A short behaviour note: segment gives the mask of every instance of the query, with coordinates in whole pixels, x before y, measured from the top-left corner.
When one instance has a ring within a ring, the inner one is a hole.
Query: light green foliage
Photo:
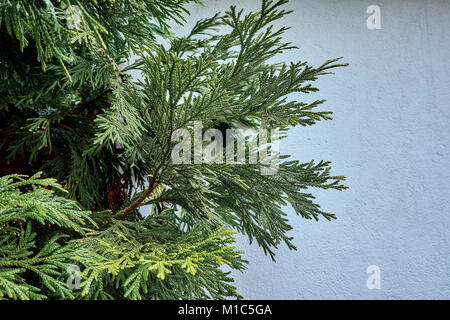
[[[65,191],[52,179],[41,179],[38,174],[29,178],[17,175],[0,177],[0,298],[21,299],[43,299],[47,298],[70,299],[78,297],[103,299],[122,298],[140,299],[145,298],[173,299],[180,297],[188,299],[214,297],[238,296],[234,287],[227,283],[233,280],[220,267],[226,264],[241,271],[244,262],[233,246],[233,232],[224,228],[216,228],[205,225],[197,225],[185,232],[179,226],[185,221],[169,209],[157,216],[152,216],[138,222],[115,220],[106,227],[98,229],[89,212],[81,211],[76,202],[56,195],[54,190]],[[69,276],[66,272],[69,267],[77,264],[83,266],[81,290],[70,290],[66,282]],[[49,231],[38,233],[36,226],[49,224]],[[165,282],[167,274],[171,279]],[[93,216],[98,219],[101,213]]]
[[[179,226],[183,221],[171,209],[167,209],[157,216],[151,216],[138,222],[133,222],[116,220],[109,228],[92,234],[87,239],[87,247],[91,250],[95,251],[95,255],[84,255],[84,251],[76,258],[85,266],[82,276],[86,279],[83,285],[82,296],[89,298],[104,294],[98,288],[98,279],[107,276],[114,276],[114,288],[123,288],[123,298],[140,299],[144,298],[161,299],[197,299],[210,297],[220,299],[229,296],[238,296],[232,286],[226,283],[232,280],[228,276],[229,272],[222,271],[220,267],[226,265],[242,271],[244,262],[240,257],[240,252],[236,251],[231,245],[234,241],[232,231],[222,228],[216,228],[205,225],[197,225],[185,233]]]
[[[281,154],[278,170],[272,175],[260,174],[266,164],[174,164],[171,159],[173,133],[178,129],[193,131],[192,122],[200,120],[204,128],[227,128],[241,122],[258,129],[279,130],[283,139],[292,126],[311,126],[318,121],[331,119],[331,112],[321,110],[322,99],[307,103],[291,99],[319,91],[312,83],[335,68],[345,66],[332,58],[316,68],[306,62],[276,63],[279,53],[296,48],[282,39],[287,27],[274,27],[288,12],[283,9],[284,1],[263,0],[260,11],[247,13],[232,7],[226,12],[199,21],[185,37],[174,36],[169,27],[183,19],[185,1],[168,0],[112,1],[54,1],[0,0],[0,40],[10,48],[0,53],[0,119],[5,125],[0,131],[0,153],[5,155],[0,167],[10,168],[19,158],[25,162],[22,169],[26,172],[43,171],[45,175],[56,179],[69,193],[63,192],[55,180],[9,176],[0,179],[0,218],[8,232],[0,235],[1,251],[7,258],[0,260],[0,292],[4,298],[160,299],[195,299],[240,297],[231,283],[228,269],[244,270],[245,262],[233,245],[235,231],[245,234],[274,259],[276,248],[283,244],[295,250],[284,206],[290,205],[304,219],[335,219],[334,214],[322,211],[309,190],[313,188],[344,190],[343,177],[332,175],[328,161],[299,162]],[[65,285],[65,267],[74,264],[81,268],[81,290],[70,291]],[[80,28],[68,29],[64,12],[71,5],[77,5],[82,12]],[[144,217],[138,209],[149,205],[150,213]],[[166,38],[166,45],[158,43],[156,34]],[[139,72],[139,79],[133,79],[128,71]],[[135,61],[123,67],[134,56]]]
[[[56,296],[60,298],[74,298],[73,293],[68,289],[63,275],[71,260],[73,253],[78,247],[73,244],[63,244],[61,240],[70,236],[61,232],[63,230],[72,231],[79,234],[83,234],[83,225],[90,221],[88,213],[81,210],[75,202],[64,197],[55,195],[55,190],[64,190],[52,179],[41,179],[38,174],[28,178],[17,175],[0,177],[0,298],[25,299],[41,299],[50,296]],[[39,239],[36,239],[37,233],[32,229],[48,224],[49,231]],[[36,278],[40,279],[35,283],[28,280]]]

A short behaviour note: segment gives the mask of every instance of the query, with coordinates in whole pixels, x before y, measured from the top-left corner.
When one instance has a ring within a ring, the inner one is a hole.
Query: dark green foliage
[[[284,136],[292,125],[308,126],[331,118],[331,112],[316,110],[325,100],[308,103],[289,100],[287,95],[317,92],[311,82],[343,65],[332,59],[317,68],[304,63],[268,63],[270,59],[294,46],[281,40],[286,28],[276,29],[272,23],[289,13],[281,8],[285,1],[263,1],[261,11],[245,14],[233,7],[227,12],[199,21],[186,37],[176,37],[170,31],[170,26],[183,20],[185,0],[100,1],[0,0],[0,41],[4,49],[0,54],[0,174],[42,172],[48,179],[15,175],[0,178],[0,223],[7,233],[0,234],[0,294],[2,298],[25,299],[74,299],[191,299],[239,297],[222,265],[243,271],[245,263],[233,246],[233,230],[244,233],[273,258],[275,249],[282,243],[295,250],[288,233],[291,228],[282,207],[290,203],[298,215],[306,219],[335,218],[333,214],[322,211],[307,191],[310,187],[342,190],[344,177],[331,175],[328,161],[300,163],[282,155],[278,171],[272,175],[261,175],[262,164],[174,164],[171,159],[172,135],[177,128],[192,131],[192,121],[201,121],[204,128],[226,128],[245,123],[257,129],[279,130]],[[81,290],[68,290],[66,269],[73,265],[81,268]],[[82,14],[76,28],[67,28],[67,7],[75,4]],[[138,208],[150,205],[150,214],[144,217]],[[168,45],[158,44],[156,35],[166,37]],[[140,79],[132,79],[128,71],[140,71]],[[133,55],[138,57],[133,63],[123,66]]]

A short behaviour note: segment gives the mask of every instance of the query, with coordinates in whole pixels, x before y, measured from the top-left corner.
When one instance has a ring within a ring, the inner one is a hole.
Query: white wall
[[[450,298],[449,250],[450,246],[450,185],[450,107],[449,53],[450,1],[436,1],[292,0],[286,7],[295,11],[279,24],[293,27],[284,38],[301,48],[281,56],[286,61],[306,60],[316,66],[329,58],[343,56],[350,66],[316,82],[321,91],[317,96],[328,100],[326,107],[334,111],[334,120],[320,123],[310,128],[295,128],[281,145],[281,151],[301,160],[333,160],[334,173],[348,176],[348,191],[314,191],[323,209],[337,214],[339,220],[318,222],[302,220],[288,207],[294,229],[291,233],[298,251],[290,251],[283,247],[278,250],[275,264],[256,246],[249,246],[245,237],[239,237],[239,244],[245,251],[250,264],[246,273],[235,273],[236,283],[241,293],[248,299],[373,299]],[[224,11],[232,4],[249,9],[258,9],[259,1],[205,0],[205,7],[191,6],[192,14],[189,23],[198,18],[211,16],[215,11]],[[368,30],[366,9],[371,3],[381,7],[381,30]],[[381,290],[368,290],[366,269],[371,264],[381,268]]]

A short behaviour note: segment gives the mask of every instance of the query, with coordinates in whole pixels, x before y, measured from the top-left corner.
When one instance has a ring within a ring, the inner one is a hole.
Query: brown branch
[[[127,207],[118,212],[115,216],[116,220],[118,217],[119,219],[123,217],[138,208],[142,203],[154,190],[158,184],[156,181],[151,187],[147,188],[137,200]]]
[[[57,125],[67,130],[74,131],[72,130],[74,129],[69,126],[59,122],[58,121]]]

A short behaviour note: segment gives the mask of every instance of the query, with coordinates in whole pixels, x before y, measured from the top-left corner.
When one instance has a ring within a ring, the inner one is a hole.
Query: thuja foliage
[[[275,249],[284,243],[291,249],[296,249],[288,232],[291,228],[283,208],[290,203],[298,215],[306,219],[335,219],[334,214],[323,212],[308,189],[315,188],[342,190],[344,177],[331,175],[328,161],[301,163],[282,154],[277,173],[270,175],[261,175],[262,164],[174,164],[171,159],[173,131],[183,128],[192,131],[192,123],[200,120],[204,128],[228,128],[243,122],[257,129],[277,129],[285,135],[292,126],[310,126],[321,120],[331,120],[331,112],[318,110],[324,99],[308,103],[288,99],[319,91],[311,84],[319,77],[343,65],[334,58],[315,68],[305,62],[284,63],[276,61],[277,55],[294,47],[281,38],[287,27],[276,28],[273,23],[290,13],[282,8],[286,1],[263,1],[260,11],[245,13],[233,6],[226,12],[198,21],[186,36],[174,35],[187,13],[184,0],[65,0],[0,0],[0,138],[0,284],[0,299],[196,299],[238,297],[229,269],[244,270],[246,262],[233,244],[235,232],[243,233],[273,258]],[[80,269],[80,289],[67,286],[68,271],[73,265]],[[139,80],[130,77],[130,71],[139,72]],[[72,21],[69,12],[75,12],[77,21]],[[143,206],[149,208],[147,215],[141,213]]]

